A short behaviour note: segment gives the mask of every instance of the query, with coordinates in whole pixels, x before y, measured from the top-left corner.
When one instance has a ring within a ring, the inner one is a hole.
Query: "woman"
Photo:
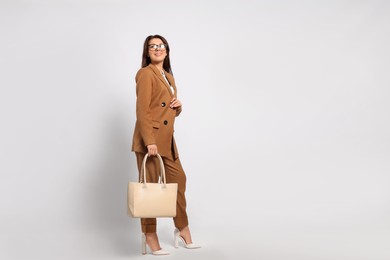
[[[165,168],[167,183],[178,183],[177,208],[177,214],[173,219],[176,228],[174,232],[174,244],[177,248],[179,239],[186,248],[200,248],[192,242],[188,223],[188,219],[186,211],[186,201],[185,197],[186,181],[186,177],[181,165],[173,135],[175,118],[182,112],[182,103],[177,98],[177,91],[171,69],[169,55],[170,48],[165,38],[159,35],[151,35],[145,39],[142,58],[142,68],[136,73],[136,92],[137,96],[136,109],[137,119],[134,132],[132,150],[136,155],[138,170],[140,171],[143,158],[147,152],[151,157],[147,160],[146,166],[148,174],[147,179],[148,182],[158,182],[159,162],[156,156],[158,152],[162,156]],[[169,252],[161,249],[156,231],[156,218],[141,219],[143,254],[146,254],[146,244],[151,250],[153,255],[169,254]]]

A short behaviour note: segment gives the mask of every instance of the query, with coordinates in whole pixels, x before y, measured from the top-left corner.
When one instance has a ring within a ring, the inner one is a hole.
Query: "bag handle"
[[[158,153],[157,155],[158,160],[159,158],[160,166],[160,178],[159,183],[162,183],[162,181],[165,186],[166,184],[166,180],[164,164],[162,158]],[[141,168],[141,180],[138,182],[146,184],[146,162],[149,156],[148,152],[144,157]]]

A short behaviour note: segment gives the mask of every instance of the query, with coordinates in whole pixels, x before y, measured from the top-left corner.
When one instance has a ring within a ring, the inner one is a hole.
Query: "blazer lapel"
[[[175,95],[173,95],[170,87],[164,78],[159,70],[152,64],[147,65],[150,67],[159,79],[160,79],[167,89],[169,93],[173,98]],[[165,74],[168,80],[172,85],[175,91],[175,93],[176,95],[176,87],[172,83],[173,81],[170,76],[171,76],[170,74],[166,73]]]

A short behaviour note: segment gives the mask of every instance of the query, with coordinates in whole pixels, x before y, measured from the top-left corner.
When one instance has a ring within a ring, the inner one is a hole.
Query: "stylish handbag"
[[[139,182],[128,182],[128,215],[137,218],[175,217],[176,215],[176,209],[178,185],[177,183],[166,183],[165,168],[161,156],[157,154],[160,164],[160,177],[158,183],[146,183],[146,162],[149,156],[147,153],[143,160],[141,168],[140,178]]]

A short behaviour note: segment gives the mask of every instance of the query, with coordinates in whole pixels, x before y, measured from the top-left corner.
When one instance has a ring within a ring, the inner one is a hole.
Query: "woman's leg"
[[[180,230],[180,235],[185,239],[187,243],[192,243],[190,232],[188,225],[188,217],[186,211],[186,200],[185,196],[186,184],[186,176],[181,164],[180,159],[173,160],[172,158],[163,157],[165,168],[166,173],[167,183],[178,183],[177,208],[177,213],[175,218],[174,216],[174,221],[175,227]]]

